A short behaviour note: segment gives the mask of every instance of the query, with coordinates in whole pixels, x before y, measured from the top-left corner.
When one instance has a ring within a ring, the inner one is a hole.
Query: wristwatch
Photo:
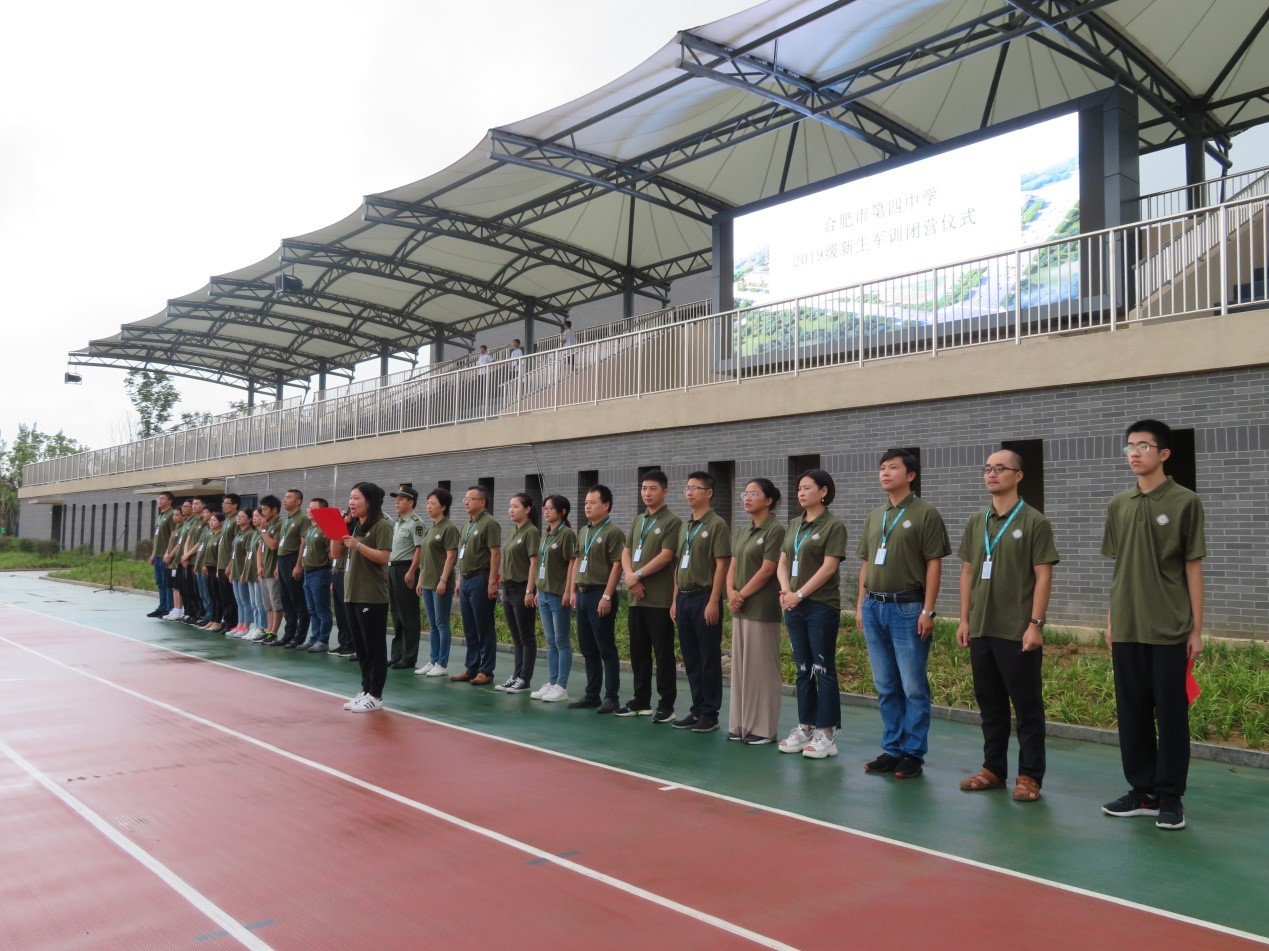
[[[612,601],[612,595],[606,594],[601,595],[601,599],[604,601]]]
[[[638,579],[642,580],[643,577],[642,572],[642,568],[635,570],[634,574]]]
[[[937,615],[936,611],[932,610],[926,610],[922,609],[921,614],[933,620]]]
[[[1029,624],[1033,625],[1042,630],[1045,626],[1046,622],[1044,618],[1029,618]]]

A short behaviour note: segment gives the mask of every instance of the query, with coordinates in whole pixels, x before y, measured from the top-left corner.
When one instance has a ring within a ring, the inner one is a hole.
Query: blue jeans
[[[200,597],[201,607],[201,616],[204,618],[210,618],[212,614],[212,602],[209,595],[208,583],[208,579],[203,570],[200,569],[195,571],[194,575],[197,589]]]
[[[161,556],[155,556],[150,560],[154,570],[154,577],[159,596],[159,604],[158,609],[169,614],[173,609],[173,600],[169,580],[169,571]]]
[[[791,611],[785,611],[784,618],[796,666],[796,688],[799,723],[821,729],[841,729],[840,692],[835,660],[841,613],[836,607],[807,599]]]
[[[547,644],[548,682],[566,688],[571,670],[573,658],[570,630],[573,609],[564,607],[560,595],[538,590],[538,605]]]
[[[482,673],[492,676],[496,665],[496,637],[494,623],[494,601],[488,597],[489,571],[485,570],[462,578],[459,599],[466,647],[465,670],[473,676]]]
[[[430,628],[430,653],[429,660],[440,667],[448,668],[451,648],[451,617],[454,594],[452,586],[447,584],[445,595],[439,595],[435,589],[422,588],[422,600]]]
[[[927,667],[931,640],[921,640],[917,633],[917,622],[922,609],[922,602],[882,603],[866,595],[863,604],[864,630],[875,689],[878,694],[883,727],[882,749],[893,757],[908,755],[922,762],[928,749],[928,734],[931,716],[931,701]]]
[[[314,643],[328,644],[333,622],[331,607],[331,572],[328,566],[320,568],[305,568],[303,576],[303,587],[306,605],[312,620],[309,636]]]
[[[261,581],[248,582],[253,616],[255,625],[260,632],[268,629],[268,620],[263,598],[263,587]]]
[[[244,581],[232,581],[232,588],[237,608],[237,616],[240,626],[250,624],[253,617],[249,584]]]

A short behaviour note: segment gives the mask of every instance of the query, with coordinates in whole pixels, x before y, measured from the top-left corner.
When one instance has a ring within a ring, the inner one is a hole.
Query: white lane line
[[[1269,947],[1269,937],[1073,885],[854,828],[699,787],[678,784],[666,779],[558,751],[403,710],[389,710],[394,714],[465,734],[554,757],[577,764],[665,786],[674,786],[685,791],[780,816],[789,819],[1036,884],[1204,929],[1245,939]],[[5,606],[67,625],[79,627],[134,644],[191,658],[238,673],[259,677],[274,683],[310,691],[325,696],[346,699],[344,695],[306,684],[287,680],[265,673],[202,657],[197,654],[27,608],[9,602]]]
[[[81,801],[68,793],[0,738],[0,751],[26,773],[127,854],[155,875],[196,909],[216,924],[226,934],[253,951],[271,951],[271,946],[259,939],[224,910],[157,859],[113,827],[109,822]]]
[[[797,951],[794,947],[776,939],[588,867],[428,805],[334,768],[289,751],[125,686],[75,667],[5,637],[0,637],[0,641],[85,678],[249,744],[465,830],[563,868],[594,881],[764,947],[784,951]],[[34,776],[39,775],[14,752],[12,756]],[[98,817],[94,825],[104,830],[110,827]],[[0,740],[0,749],[8,751],[8,747]],[[224,925],[223,919],[217,918],[217,923]],[[233,923],[243,934],[249,934]],[[145,855],[140,849],[134,854]],[[68,803],[76,801],[66,796]]]

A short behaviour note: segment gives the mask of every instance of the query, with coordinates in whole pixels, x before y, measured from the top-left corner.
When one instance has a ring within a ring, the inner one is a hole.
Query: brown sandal
[[[1032,777],[1024,775],[1019,775],[1016,780],[1013,796],[1015,802],[1033,802],[1041,798],[1040,787],[1036,780]]]
[[[1004,788],[1005,782],[988,769],[982,768],[975,774],[961,781],[960,786],[961,791],[979,791]]]

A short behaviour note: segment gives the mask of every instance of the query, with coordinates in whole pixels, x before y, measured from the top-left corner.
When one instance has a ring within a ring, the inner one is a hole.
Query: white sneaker
[[[552,686],[549,692],[540,699],[546,702],[560,702],[569,700],[569,695],[566,687],[557,684]]]
[[[553,683],[546,683],[541,686],[530,693],[530,699],[544,700],[546,696],[555,686]]]
[[[415,670],[415,675],[422,675],[426,676],[436,666],[433,662],[429,662]]]
[[[174,609],[162,618],[165,620],[179,620],[184,614],[178,609]]]
[[[364,691],[358,693],[355,697],[346,702],[343,706],[344,711],[351,711],[354,707],[357,704],[367,695]]]
[[[810,744],[812,737],[811,731],[806,730],[799,724],[791,731],[786,738],[779,743],[779,751],[786,753],[797,753],[802,751]]]
[[[833,736],[822,730],[816,729],[809,742],[802,751],[802,755],[807,758],[820,759],[838,755],[838,750]]]
[[[253,625],[240,635],[239,636],[240,638],[246,640],[253,640],[262,633],[259,628]]]
[[[438,664],[432,666],[425,676],[430,677],[443,677],[448,675],[448,671],[447,667]]]
[[[383,704],[381,700],[368,694],[363,694],[361,698],[355,702],[351,708],[351,712],[355,712],[360,713],[383,709]]]

